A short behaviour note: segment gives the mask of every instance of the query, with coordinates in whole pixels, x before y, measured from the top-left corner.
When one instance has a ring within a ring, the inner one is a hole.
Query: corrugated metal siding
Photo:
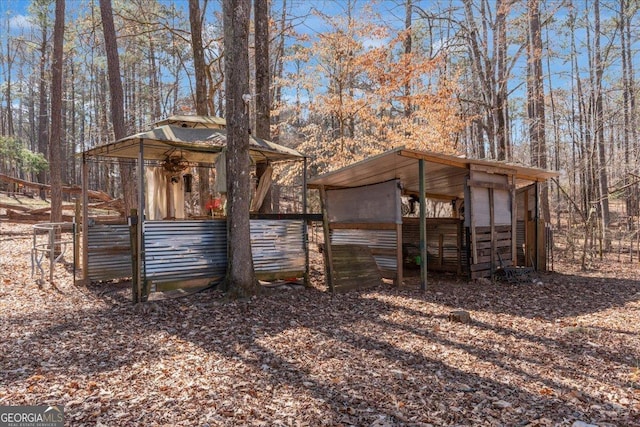
[[[131,266],[131,251],[129,227],[125,224],[120,225],[96,224],[88,227],[88,246],[87,250],[88,260],[88,270],[87,275],[90,280],[109,280],[127,277],[131,277],[132,273]]]
[[[366,246],[373,250],[374,258],[379,268],[383,270],[388,270],[395,271],[397,268],[397,260],[395,255],[383,255],[375,253],[375,249],[379,249],[396,250],[397,239],[395,230],[369,230],[347,229],[333,229],[331,237],[332,244],[337,245],[357,245]]]
[[[226,220],[207,220],[203,221],[146,221],[143,226],[144,234],[144,266],[146,279],[158,283],[205,278],[215,281],[220,280],[225,276],[227,263],[227,239]],[[255,273],[267,273],[272,276],[280,273],[303,272],[305,268],[305,259],[303,229],[304,225],[302,220],[251,220],[251,241]],[[95,225],[89,228],[89,279],[94,280],[109,280],[131,276],[131,253],[129,227],[125,225]]]
[[[251,242],[255,273],[274,272],[297,272],[305,270],[305,256],[303,234],[303,220],[251,220],[250,224],[251,230]]]
[[[157,283],[200,278],[209,278],[213,281],[220,280],[224,277],[226,271],[227,255],[226,220],[208,221],[148,221],[144,222],[145,272],[146,279]]]

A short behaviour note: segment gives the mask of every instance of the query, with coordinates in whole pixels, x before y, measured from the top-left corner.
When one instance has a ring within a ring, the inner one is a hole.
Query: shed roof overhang
[[[226,131],[222,128],[200,127],[187,127],[177,124],[162,124],[149,131],[131,135],[111,143],[98,146],[85,151],[85,156],[108,157],[126,159],[138,159],[142,143],[143,159],[162,161],[169,156],[178,156],[189,162],[196,163],[213,163],[218,154],[227,146]],[[269,161],[301,160],[305,157],[295,150],[274,143],[269,141],[250,136],[249,147],[250,155],[254,163]]]
[[[451,200],[464,197],[465,178],[469,175],[469,170],[478,170],[483,172],[515,176],[517,188],[536,182],[543,182],[558,175],[559,173],[550,171],[502,162],[471,159],[438,153],[414,150],[399,147],[334,171],[313,178],[308,181],[309,188],[345,188],[369,185],[394,179],[398,179],[402,182],[404,192],[410,194],[419,194],[419,160],[425,160],[425,192],[427,197]]]

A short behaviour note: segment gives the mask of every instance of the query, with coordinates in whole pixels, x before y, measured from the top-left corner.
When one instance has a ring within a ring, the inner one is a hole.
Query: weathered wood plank
[[[334,289],[338,291],[343,291],[358,288],[364,288],[378,285],[382,283],[382,276],[374,259],[370,249],[366,246],[354,245],[332,245],[332,263],[334,275]]]

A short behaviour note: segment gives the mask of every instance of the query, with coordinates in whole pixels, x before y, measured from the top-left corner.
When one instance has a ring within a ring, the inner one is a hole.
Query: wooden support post
[[[143,266],[145,261],[144,257],[145,253],[144,236],[144,224],[146,212],[145,201],[144,145],[142,139],[139,142],[138,173],[139,180],[138,185],[138,208],[137,213],[138,223],[136,229],[136,245],[137,249],[136,254],[136,263],[138,267],[136,274],[138,301],[146,301],[150,290],[147,287],[146,274],[143,274],[144,270]]]
[[[53,283],[54,273],[54,267],[56,256],[56,240],[57,226],[52,224],[48,231],[49,233],[49,259],[50,267],[49,271],[50,279],[49,278],[50,283]]]
[[[425,163],[423,159],[419,159],[419,188],[420,218],[420,255],[421,259],[420,268],[420,288],[423,292],[427,290],[427,251],[426,242],[427,238],[426,227],[426,216],[425,183]]]
[[[396,272],[396,286],[402,286],[403,280],[403,246],[402,223],[396,225],[396,248],[397,246],[396,255],[396,261],[397,265]]]
[[[81,224],[82,240],[82,284],[86,286],[89,279],[88,272],[89,257],[88,244],[88,232],[89,234],[88,225],[88,166],[85,155],[83,153],[82,160],[82,220]]]
[[[529,255],[529,195],[529,191],[527,188],[524,192],[524,241],[523,246],[524,266],[531,266],[529,260],[528,253]]]
[[[310,275],[309,243],[309,237],[307,217],[308,210],[307,193],[307,157],[303,157],[303,192],[302,197],[304,221],[303,222],[303,244],[305,255],[305,266],[304,281],[305,287],[309,287],[310,283],[309,279]]]
[[[534,212],[535,232],[534,230],[535,236],[535,240],[534,255],[535,253],[534,267],[536,271],[539,271],[539,263],[538,252],[539,244],[538,246],[539,239],[539,235],[538,231],[539,225],[539,183],[536,181],[534,185],[535,191],[535,207]]]
[[[79,268],[80,250],[79,234],[81,221],[81,206],[80,199],[76,197],[75,201],[74,222],[73,238],[74,258],[74,273],[77,268]],[[74,275],[74,281],[75,279],[75,273]]]
[[[128,223],[130,232],[131,256],[132,268],[132,301],[134,304],[141,301],[141,287],[139,281],[140,277],[139,272],[140,266],[138,262],[138,254],[139,250],[138,245],[138,229],[139,225],[137,209],[132,209],[128,219]]]
[[[333,276],[333,260],[331,246],[330,232],[328,212],[327,207],[326,192],[324,186],[320,186],[320,198],[323,220],[324,242],[324,251],[326,271],[325,278],[327,285],[332,293],[335,293],[335,290]]]
[[[496,260],[496,255],[497,245],[495,227],[495,218],[494,195],[494,191],[493,187],[488,189],[489,195],[489,199],[490,233],[491,243],[490,252],[490,268],[491,280],[495,280]]]
[[[462,258],[463,240],[464,220],[458,222],[457,229],[457,274],[460,276],[462,273]]]
[[[474,187],[469,186],[469,201],[465,203],[465,209],[469,209],[470,222],[469,226],[471,235],[471,252],[472,260],[471,265],[474,265],[478,263],[477,244],[477,236],[475,216],[473,203]],[[468,186],[468,180],[466,184]]]
[[[517,263],[517,205],[515,185],[516,184],[515,175],[511,175],[509,178],[511,186],[510,194],[511,206],[511,243],[512,261],[511,265],[516,267]]]

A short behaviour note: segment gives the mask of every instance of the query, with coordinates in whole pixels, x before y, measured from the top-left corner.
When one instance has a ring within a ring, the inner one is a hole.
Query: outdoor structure
[[[107,280],[128,277],[133,277],[133,301],[144,300],[150,292],[191,286],[200,287],[221,281],[226,274],[227,258],[227,232],[222,203],[218,200],[210,208],[219,212],[215,215],[189,215],[184,208],[184,194],[191,192],[193,167],[216,167],[216,191],[226,192],[226,169],[225,160],[226,136],[224,120],[216,117],[188,116],[173,116],[160,122],[151,130],[126,137],[117,141],[90,149],[82,153],[83,165],[82,266],[83,280]],[[269,280],[284,278],[308,278],[307,230],[303,215],[306,210],[306,197],[302,191],[302,214],[286,214],[251,216],[251,241],[256,274],[260,279]],[[129,218],[128,222],[100,224],[88,216],[87,196],[89,163],[107,161],[114,158],[132,162],[136,167],[138,195],[137,215]],[[271,163],[296,161],[304,163],[303,182],[306,175],[306,158],[296,151],[262,139],[250,137],[250,155],[253,166],[266,162],[266,172],[260,180],[252,201],[252,212],[257,211],[271,182]]]
[[[492,278],[500,268],[511,268],[516,265],[533,267],[539,270],[546,270],[546,227],[539,214],[537,186],[558,173],[501,162],[472,159],[407,149],[400,147],[335,171],[310,179],[307,185],[320,191],[325,227],[325,259],[328,283],[332,289],[346,289],[362,286],[373,278],[361,279],[371,265],[377,266],[382,277],[394,278],[397,283],[402,283],[405,265],[420,268],[421,285],[426,288],[427,270],[453,272],[473,279]],[[450,204],[449,217],[426,218],[426,198]],[[403,216],[403,197],[409,205],[419,204],[419,217]]]

